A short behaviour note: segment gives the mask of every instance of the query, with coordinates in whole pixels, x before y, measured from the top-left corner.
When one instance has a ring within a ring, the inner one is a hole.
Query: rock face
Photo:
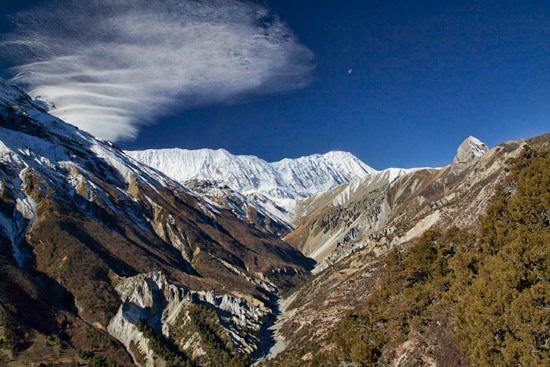
[[[116,289],[122,299],[122,304],[108,326],[108,331],[125,345],[135,361],[145,360],[144,365],[150,367],[158,365],[158,358],[148,340],[136,325],[145,322],[159,333],[167,338],[171,336],[170,330],[177,328],[185,328],[185,323],[178,323],[180,316],[186,312],[192,305],[200,304],[217,311],[220,322],[227,331],[236,349],[241,353],[254,353],[261,342],[261,329],[271,311],[267,308],[253,305],[246,301],[226,294],[218,296],[214,291],[191,291],[187,289],[170,283],[162,272],[154,272],[140,275],[126,279],[118,285]],[[182,350],[191,356],[201,348],[200,337],[196,331],[190,338],[181,340],[173,340],[176,344],[180,345]]]
[[[392,204],[387,199],[387,194],[393,183],[402,176],[419,171],[430,173],[437,172],[432,169],[399,169],[392,168],[374,173],[360,180],[356,180],[329,191],[299,202],[297,211],[300,217],[295,223],[296,230],[284,238],[319,263],[316,268],[317,272],[325,268],[339,259],[363,246],[368,237],[373,238],[388,230],[384,228],[390,217]]]
[[[203,149],[197,150],[171,149],[132,151],[127,153],[137,160],[162,172],[200,194],[205,195],[232,209],[240,216],[273,233],[280,233],[290,229],[295,215],[295,207],[298,199],[303,199],[356,179],[365,177],[375,171],[350,153],[338,151],[269,163],[255,156],[236,156],[222,149],[217,150]]]
[[[366,246],[371,241],[388,236],[395,237],[395,233],[400,227],[407,228],[410,223],[415,224],[405,233],[401,233],[395,241],[408,242],[441,220],[442,211],[427,209],[430,204],[435,208],[442,207],[452,200],[456,201],[456,192],[449,193],[449,196],[439,197],[437,202],[433,203],[430,194],[422,193],[430,183],[437,190],[433,193],[440,193],[439,185],[453,185],[460,180],[462,170],[488,151],[488,147],[476,138],[468,137],[460,146],[452,165],[441,169],[428,168],[402,169],[392,168],[374,173],[362,179],[357,180],[299,202],[297,212],[300,217],[294,224],[296,229],[284,239],[318,262],[315,272],[319,272],[351,253]],[[461,213],[465,217],[476,218],[468,213]],[[471,181],[485,179],[482,177],[474,177]],[[460,216],[450,222],[457,223]],[[454,215],[449,213],[448,217],[453,219]],[[403,206],[402,202],[407,202],[407,206]],[[434,179],[438,184],[431,183]]]
[[[398,175],[393,180],[383,171],[372,175],[363,180],[349,183],[303,202],[302,217],[296,225],[296,230],[286,237],[287,241],[319,261],[315,275],[294,292],[281,301],[288,306],[284,317],[288,320],[280,330],[289,348],[275,358],[270,366],[292,365],[291,361],[311,359],[317,350],[330,347],[330,333],[333,326],[351,309],[362,304],[376,283],[382,261],[389,250],[397,246],[405,247],[426,230],[432,228],[444,230],[454,226],[459,228],[474,227],[478,219],[485,211],[492,196],[508,174],[506,168],[508,159],[519,156],[525,144],[537,149],[548,149],[550,145],[550,134],[525,141],[504,143],[484,153],[485,147],[469,137],[459,150],[459,159],[451,165],[440,169],[420,169]]]
[[[0,319],[13,326],[17,341],[7,361],[0,355],[0,365],[12,365],[25,360],[56,363],[61,360],[83,362],[83,358],[107,358],[123,365],[160,363],[164,357],[147,346],[153,342],[136,331],[140,320],[146,320],[159,336],[171,338],[167,327],[183,305],[201,306],[211,325],[225,342],[225,358],[236,353],[257,351],[262,343],[259,332],[272,313],[272,300],[277,293],[300,282],[308,275],[312,262],[291,246],[266,232],[255,229],[237,217],[231,210],[190,192],[187,188],[157,171],[141,165],[109,142],[102,141],[48,114],[21,90],[0,81]],[[51,347],[46,338],[53,335],[68,348]],[[184,328],[175,334],[189,337],[195,333]],[[185,355],[189,348],[182,347],[173,353]],[[191,345],[203,343],[199,332]],[[142,361],[134,351],[134,347],[145,354]],[[208,356],[202,356],[201,363],[209,363]]]
[[[478,139],[474,137],[470,136],[465,139],[458,149],[455,157],[452,164],[461,163],[468,163],[474,159],[479,157],[489,151],[489,147]]]

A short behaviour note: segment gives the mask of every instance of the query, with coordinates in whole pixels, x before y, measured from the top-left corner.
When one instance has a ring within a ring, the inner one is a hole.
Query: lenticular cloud
[[[2,51],[17,62],[14,80],[28,87],[31,96],[44,101],[50,106],[51,113],[102,138],[112,140],[130,139],[135,137],[140,125],[153,122],[154,118],[173,109],[184,109],[204,104],[239,100],[249,95],[278,93],[303,87],[308,84],[314,55],[299,42],[286,24],[266,8],[254,3],[237,0],[78,0],[60,1],[17,14],[14,19],[16,30],[1,41]]]

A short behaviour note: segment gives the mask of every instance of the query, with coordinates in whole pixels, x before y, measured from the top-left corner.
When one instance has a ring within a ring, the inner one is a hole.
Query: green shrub
[[[456,331],[450,344],[459,346],[469,357],[452,361],[456,365],[470,363],[477,366],[511,365],[550,366],[550,152],[535,152],[526,148],[520,157],[511,161],[510,176],[494,198],[479,225],[479,236],[473,230],[452,228],[444,233],[429,230],[405,251],[392,250],[387,256],[381,274],[380,285],[367,298],[364,308],[348,315],[341,321],[333,336],[336,348],[331,357],[339,361],[347,361],[366,366],[393,362],[395,348],[415,334],[425,341],[438,327]]]
[[[252,361],[249,355],[245,355],[237,355],[231,359],[231,360],[228,365],[228,367],[250,367],[252,363]]]
[[[526,148],[521,156],[513,161],[512,178],[517,184],[517,191],[512,196],[503,192],[494,201],[481,222],[479,241],[472,254],[464,255],[467,259],[460,259],[463,267],[460,281],[455,282],[454,288],[456,307],[457,337],[475,365],[508,365],[517,364],[534,366],[550,365],[550,156],[549,152],[539,153]]]
[[[143,319],[141,322],[137,324],[138,330],[143,333],[144,337],[148,340],[148,345],[158,356],[166,361],[166,367],[192,367],[193,365],[187,356],[174,345],[172,341],[159,334]]]

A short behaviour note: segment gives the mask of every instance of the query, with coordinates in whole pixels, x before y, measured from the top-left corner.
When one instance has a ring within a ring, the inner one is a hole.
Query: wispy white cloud
[[[43,100],[51,106],[51,113],[102,138],[111,140],[130,139],[136,136],[140,125],[154,122],[155,118],[173,109],[182,110],[205,104],[237,101],[250,95],[279,93],[304,87],[309,83],[314,57],[311,51],[299,42],[287,24],[263,6],[248,1],[230,0],[64,0],[48,4],[17,14],[13,19],[17,26],[14,32],[5,36],[1,43],[3,53],[19,63],[15,70],[14,80],[27,86],[32,96]]]

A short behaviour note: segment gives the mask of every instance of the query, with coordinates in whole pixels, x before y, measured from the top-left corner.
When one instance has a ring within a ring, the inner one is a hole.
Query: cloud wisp
[[[140,125],[151,123],[158,117],[174,109],[182,110],[205,104],[237,101],[252,95],[281,93],[309,85],[314,56],[310,50],[299,42],[287,24],[263,6],[248,1],[227,0],[61,0],[19,13],[13,18],[16,28],[14,32],[4,36],[0,44],[1,52],[17,62],[13,80],[27,87],[34,98],[41,99],[49,105],[53,114],[101,138],[112,140],[126,140],[136,137]]]

